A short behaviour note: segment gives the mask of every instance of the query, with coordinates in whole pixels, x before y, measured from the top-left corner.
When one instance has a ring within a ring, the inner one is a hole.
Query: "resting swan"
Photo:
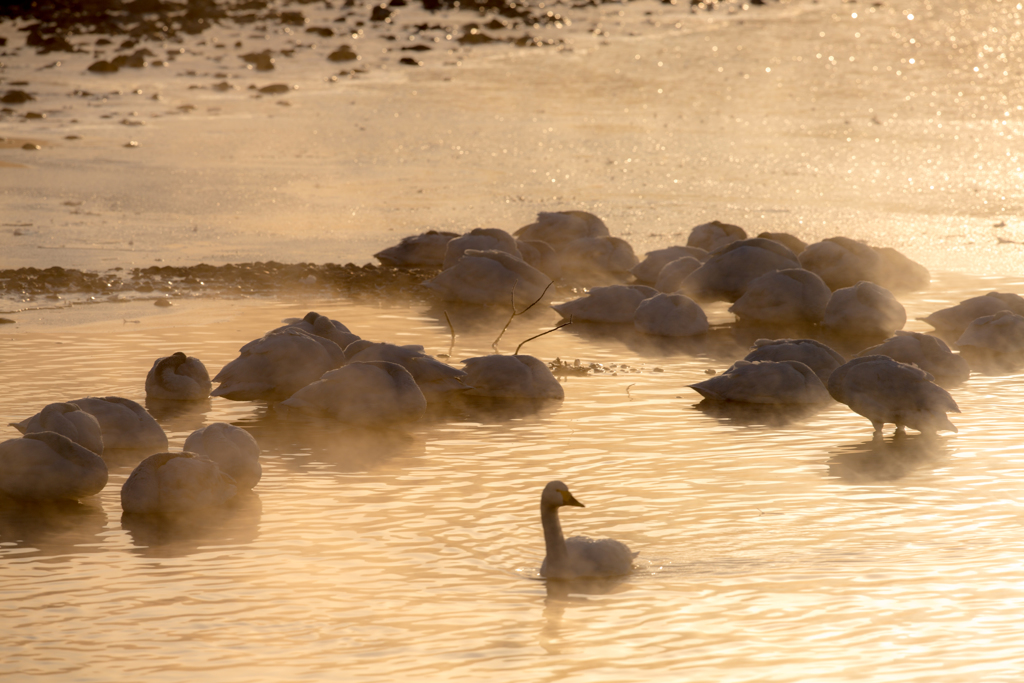
[[[564,539],[558,516],[558,508],[566,505],[580,507],[586,507],[572,496],[564,482],[552,481],[545,486],[541,498],[541,519],[545,537],[546,555],[539,573],[546,578],[561,579],[616,576],[628,574],[632,569],[632,562],[638,553],[634,553],[622,542],[612,539],[592,539],[581,535]]]
[[[105,463],[97,454],[74,442],[66,436],[52,432],[38,432],[0,443],[0,491],[16,498],[32,500],[78,499],[99,493],[107,483],[108,471]]]
[[[102,454],[103,448],[102,432],[99,422],[94,416],[72,403],[52,403],[44,407],[39,413],[18,423],[9,423],[23,434],[42,432],[55,432],[68,438],[98,455]]]
[[[215,422],[195,431],[187,438],[183,447],[184,451],[204,456],[216,463],[221,471],[233,478],[239,490],[250,490],[258,483],[262,475],[262,469],[259,462],[260,448],[255,439],[244,429],[227,423]]]
[[[170,356],[157,359],[148,373],[145,384],[147,398],[161,400],[190,401],[202,401],[209,397],[212,385],[207,369],[199,359],[189,356],[179,351]]]

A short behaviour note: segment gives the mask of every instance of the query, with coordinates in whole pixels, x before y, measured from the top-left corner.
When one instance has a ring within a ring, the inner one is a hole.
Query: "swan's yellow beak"
[[[574,506],[581,507],[586,507],[576,499],[574,497],[568,490],[561,490],[560,488],[559,492],[562,496],[564,505]]]

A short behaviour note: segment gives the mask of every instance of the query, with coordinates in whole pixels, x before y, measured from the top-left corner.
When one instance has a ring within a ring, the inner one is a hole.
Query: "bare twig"
[[[500,340],[516,316],[524,314],[543,299],[546,293],[553,283],[551,280],[541,294],[536,300],[521,311],[516,311],[515,298],[515,290],[518,283],[518,278],[513,285],[511,295],[512,313],[496,339],[492,344],[492,348],[497,352],[497,346]]]
[[[558,325],[551,329],[529,338],[520,343],[513,355],[519,355],[520,348],[528,342],[572,324],[572,315],[567,322]]]
[[[630,388],[636,384],[634,383],[627,386],[626,389],[627,396],[631,402],[633,400],[631,395],[630,392]]]
[[[448,355],[449,359],[451,357],[454,347],[456,335],[454,327],[447,312],[448,311],[444,311],[444,315],[450,329],[451,335],[451,340]]]

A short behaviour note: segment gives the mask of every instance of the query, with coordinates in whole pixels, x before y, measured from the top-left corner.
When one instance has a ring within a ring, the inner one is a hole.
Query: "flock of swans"
[[[555,280],[587,286],[587,295],[551,306],[569,322],[625,326],[661,338],[692,338],[708,334],[709,324],[701,302],[729,301],[738,323],[773,330],[812,329],[860,348],[849,361],[820,339],[779,337],[758,340],[748,355],[723,373],[691,386],[707,400],[740,404],[801,405],[837,401],[870,420],[877,436],[886,423],[927,433],[956,429],[947,416],[960,410],[947,389],[967,380],[973,360],[1012,369],[1024,359],[1024,297],[991,291],[923,319],[949,338],[956,337],[959,355],[937,336],[903,331],[907,313],[892,292],[924,288],[930,282],[927,270],[898,252],[838,236],[808,245],[789,234],[765,233],[750,239],[742,228],[716,221],[693,228],[686,245],[652,251],[641,262],[626,241],[612,236],[601,219],[581,211],[540,213],[537,221],[511,234],[499,229],[476,229],[464,235],[434,231],[406,238],[375,256],[384,264],[399,267],[438,267],[442,272],[423,284],[446,302],[498,306],[546,299]],[[155,361],[145,380],[146,397],[164,401],[200,401],[212,396],[235,401],[266,401],[283,415],[316,415],[344,423],[385,427],[420,420],[429,406],[456,399],[563,399],[563,388],[544,361],[522,353],[467,358],[460,369],[427,355],[422,348],[364,340],[337,321],[312,312],[249,342],[211,379],[202,361],[179,352]],[[103,451],[123,449],[149,452],[121,487],[124,513],[175,515],[220,505],[260,482],[260,446],[243,428],[215,422],[189,435],[181,452],[168,452],[167,434],[141,405],[123,397],[88,397],[49,405],[14,425],[24,436],[0,443],[0,491],[17,499],[78,499],[99,493],[108,481]],[[635,554],[617,540],[562,536],[558,507],[581,506],[563,482],[552,481],[541,494],[541,518],[547,552],[540,575],[550,578],[621,575],[630,572]]]

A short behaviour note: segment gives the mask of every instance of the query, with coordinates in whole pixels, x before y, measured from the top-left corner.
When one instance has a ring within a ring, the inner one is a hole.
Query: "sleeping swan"
[[[541,499],[541,519],[545,537],[546,555],[539,573],[546,578],[561,579],[616,576],[631,573],[632,562],[638,553],[632,553],[624,543],[611,539],[592,539],[581,535],[564,539],[558,516],[558,508],[565,505],[580,507],[586,507],[574,498],[562,481],[552,481],[545,486]]]

